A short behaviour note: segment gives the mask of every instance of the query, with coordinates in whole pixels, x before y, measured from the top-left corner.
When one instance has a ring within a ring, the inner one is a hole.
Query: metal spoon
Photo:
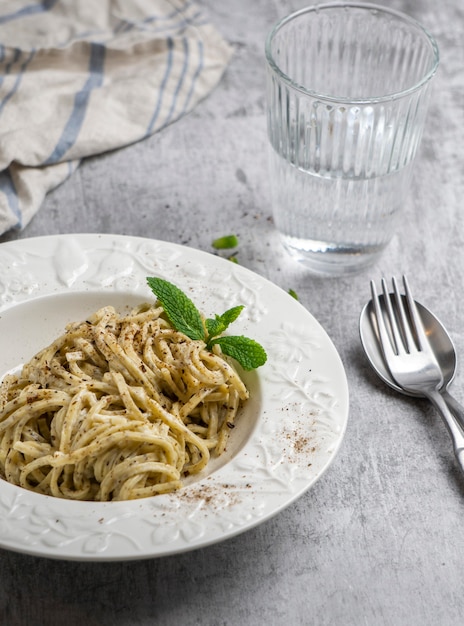
[[[447,331],[441,323],[427,308],[416,301],[417,307],[436,357],[442,371],[444,382],[439,391],[451,411],[462,429],[464,430],[464,407],[449,393],[448,388],[455,376],[457,361],[455,347]],[[369,301],[363,309],[361,313],[359,325],[361,342],[369,362],[380,378],[389,386],[397,391],[409,396],[424,397],[419,394],[408,393],[398,386],[391,376],[381,351],[379,339],[373,320],[373,308],[372,301]]]

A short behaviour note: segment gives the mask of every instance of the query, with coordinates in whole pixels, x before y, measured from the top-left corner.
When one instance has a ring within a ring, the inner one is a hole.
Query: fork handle
[[[444,421],[452,438],[455,456],[458,463],[462,471],[464,472],[464,433],[461,429],[456,420],[443,396],[440,392],[434,390],[426,392],[428,398],[432,403],[440,414]],[[462,412],[462,407],[448,394],[447,394],[452,401],[452,405],[458,407]],[[461,414],[458,418],[462,418]]]
[[[464,432],[464,407],[451,395],[447,389],[440,392],[446,403],[451,412],[461,428]]]

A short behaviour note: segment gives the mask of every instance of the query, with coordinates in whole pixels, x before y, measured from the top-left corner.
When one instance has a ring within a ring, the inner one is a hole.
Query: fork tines
[[[418,350],[422,350],[428,345],[428,341],[421,318],[412,295],[406,276],[403,275],[404,295],[401,294],[396,277],[392,278],[393,293],[389,292],[387,283],[385,279],[381,279],[382,295],[378,296],[374,281],[371,281],[371,287],[372,299],[379,336],[385,349],[390,350],[390,345],[394,354],[410,353]],[[381,298],[385,307],[381,306]]]

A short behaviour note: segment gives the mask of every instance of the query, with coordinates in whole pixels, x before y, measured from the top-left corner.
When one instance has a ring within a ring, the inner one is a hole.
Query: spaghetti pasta
[[[0,475],[9,482],[39,493],[67,499],[103,501],[135,499],[173,491],[180,487],[184,476],[201,472],[213,454],[221,454],[224,450],[240,404],[248,398],[248,391],[236,371],[225,359],[217,346],[208,352],[203,341],[193,340],[172,328],[159,306],[145,304],[135,309],[126,316],[120,316],[112,306],[102,308],[85,321],[68,325],[65,333],[31,359],[18,375],[6,375],[0,387]]]

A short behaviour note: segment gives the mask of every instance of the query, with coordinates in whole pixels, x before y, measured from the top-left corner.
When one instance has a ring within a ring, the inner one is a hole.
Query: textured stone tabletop
[[[210,253],[213,238],[231,232],[239,236],[238,262],[286,290],[295,289],[301,302],[329,333],[344,363],[350,390],[350,417],[343,444],[331,467],[308,492],[272,519],[230,540],[180,555],[132,562],[96,563],[56,561],[3,550],[0,554],[0,622],[5,625],[170,626],[238,626],[298,624],[324,626],[431,626],[464,623],[464,479],[454,461],[450,438],[435,410],[424,401],[403,397],[390,390],[374,376],[362,353],[358,331],[359,313],[369,297],[369,280],[406,273],[417,299],[433,310],[449,330],[462,361],[464,353],[464,164],[464,6],[461,0],[377,0],[418,18],[434,35],[440,47],[441,60],[410,196],[404,208],[404,223],[377,266],[353,277],[323,279],[309,275],[283,253],[271,220],[267,172],[263,40],[272,23],[302,4],[289,0],[203,0],[199,2],[235,53],[218,87],[188,115],[149,138],[124,149],[85,160],[67,181],[47,196],[40,211],[23,231],[6,233],[0,242],[55,233],[111,233],[149,237],[187,245]],[[464,404],[464,369],[459,367],[452,391]]]

